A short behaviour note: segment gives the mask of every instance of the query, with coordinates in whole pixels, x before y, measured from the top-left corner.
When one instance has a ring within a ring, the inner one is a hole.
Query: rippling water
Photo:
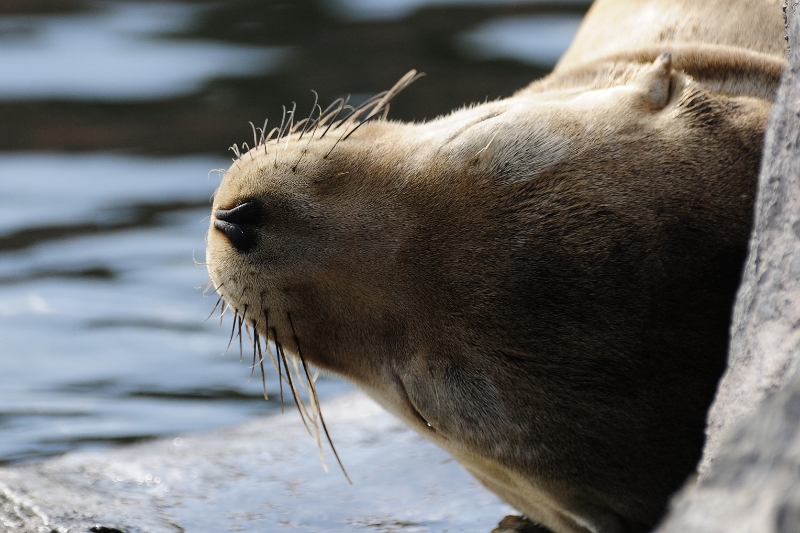
[[[245,420],[275,406],[263,401],[260,380],[247,381],[248,368],[235,353],[222,356],[227,336],[215,319],[204,321],[215,301],[204,297],[200,288],[209,278],[195,260],[202,261],[209,199],[220,177],[209,170],[225,162],[207,155],[160,159],[137,156],[99,154],[61,155],[29,154],[0,155],[0,175],[15,178],[5,183],[0,208],[6,215],[0,225],[0,333],[2,340],[0,411],[0,457],[7,461],[56,453],[87,444],[134,441],[152,436],[204,429]]]
[[[281,103],[308,98],[313,87],[328,101],[347,92],[371,94],[386,88],[412,67],[429,73],[392,107],[395,118],[424,119],[466,103],[507,95],[548,70],[568,44],[586,7],[584,1],[519,2],[395,0],[390,2],[361,0],[146,3],[33,0],[0,10],[0,226],[0,463],[29,460],[81,447],[131,442],[156,436],[203,430],[244,421],[279,407],[275,394],[264,402],[259,378],[249,380],[248,360],[239,362],[238,346],[222,357],[229,335],[216,319],[205,320],[215,303],[199,288],[209,279],[202,265],[209,199],[228,163],[225,148],[250,136],[248,121],[279,116]],[[325,376],[320,381],[321,395],[333,395],[349,387]],[[266,386],[277,388],[275,375]]]

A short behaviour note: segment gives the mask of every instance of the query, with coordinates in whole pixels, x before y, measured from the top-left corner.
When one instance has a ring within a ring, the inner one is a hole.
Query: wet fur
[[[209,272],[217,290],[239,318],[238,327],[250,327],[279,346],[275,365],[288,377],[291,363],[284,349],[301,358],[297,375],[314,385],[305,369],[307,362],[347,377],[411,426],[453,454],[481,482],[531,518],[556,532],[642,532],[654,527],[672,493],[694,469],[702,448],[705,414],[725,362],[731,308],[745,255],[764,128],[783,62],[781,7],[764,2],[709,2],[698,12],[693,2],[605,1],[592,8],[572,47],[552,75],[503,100],[468,108],[420,125],[379,120],[389,101],[414,77],[412,73],[350,120],[342,102],[327,112],[316,106],[304,123],[295,120],[293,111],[270,136],[254,128],[256,147],[238,156],[214,198],[214,214],[250,202],[257,209],[240,224],[253,246],[239,251],[212,220],[208,251]],[[664,16],[661,32],[637,32],[635,20],[609,31],[609,16],[655,9],[680,10],[681,17]],[[736,19],[716,29],[714,20],[702,18],[711,4]],[[263,362],[265,350],[255,338],[254,365]],[[749,17],[771,22],[738,31]],[[322,421],[313,391],[309,417]]]

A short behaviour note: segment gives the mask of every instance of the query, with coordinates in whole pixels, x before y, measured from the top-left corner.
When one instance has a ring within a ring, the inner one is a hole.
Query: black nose
[[[223,232],[227,237],[235,248],[240,252],[246,252],[251,250],[256,243],[256,235],[253,229],[248,226],[257,222],[259,217],[259,208],[258,204],[252,201],[247,201],[233,208],[225,210],[219,209],[215,213],[214,227]]]

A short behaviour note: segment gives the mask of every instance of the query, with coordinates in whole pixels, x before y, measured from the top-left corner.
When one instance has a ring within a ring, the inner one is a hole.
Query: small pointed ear
[[[639,75],[635,83],[641,89],[643,98],[647,106],[654,110],[659,110],[664,108],[669,100],[670,84],[672,72],[672,58],[670,52],[664,52],[656,58],[654,62],[641,73]]]

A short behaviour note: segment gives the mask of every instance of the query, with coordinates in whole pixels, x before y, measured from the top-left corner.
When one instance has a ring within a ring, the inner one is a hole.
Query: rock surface
[[[708,438],[703,460],[700,467],[701,477],[706,473],[719,447],[721,437],[746,413],[752,412],[769,393],[779,390],[790,379],[800,354],[800,253],[800,160],[797,142],[800,131],[798,77],[800,73],[800,59],[795,42],[800,38],[797,18],[793,17],[788,36],[793,50],[790,57],[791,68],[786,73],[769,123],[761,172],[750,251],[734,312],[728,369],[721,382],[715,402],[709,413]]]
[[[751,238],[750,251],[735,309],[728,369],[721,382],[716,399],[709,413],[708,438],[697,483],[691,483],[674,499],[669,516],[657,531],[661,533],[712,532],[800,532],[800,373],[798,369],[800,358],[800,18],[794,16],[796,3],[787,9],[790,59],[769,123],[756,203],[754,232]]]
[[[500,517],[514,510],[486,491],[447,454],[401,424],[361,393],[353,393],[324,404],[324,414],[338,451],[354,484],[349,485],[328,452],[329,474],[323,470],[315,440],[308,435],[296,412],[270,416],[238,427],[205,435],[186,436],[104,451],[72,453],[53,460],[21,467],[0,469],[0,531],[34,533],[158,533],[244,531],[259,532],[273,531],[314,532],[429,533],[491,531]]]

